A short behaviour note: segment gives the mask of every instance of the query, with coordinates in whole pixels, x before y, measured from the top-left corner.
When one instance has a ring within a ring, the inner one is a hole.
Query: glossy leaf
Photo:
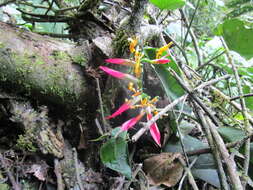
[[[162,10],[164,9],[171,10],[177,9],[183,7],[185,4],[185,0],[150,0],[150,2]]]
[[[104,165],[111,169],[116,171],[124,175],[128,178],[130,179],[131,177],[131,167],[129,166],[128,157],[128,149],[127,142],[124,138],[120,137],[116,138],[112,138],[109,140],[101,147],[100,152],[100,157]]]
[[[196,177],[214,186],[218,188],[220,188],[220,183],[218,175],[217,170],[213,169],[192,169],[191,171],[194,177]]]
[[[244,138],[245,136],[245,132],[242,130],[237,128],[231,127],[221,127],[217,129],[218,131],[225,141],[230,142],[232,142],[240,140]]]
[[[201,149],[209,147],[208,146],[208,144],[205,144],[201,141],[196,138],[187,135],[182,139],[185,149],[186,153],[188,151],[198,150]],[[215,169],[215,163],[212,155],[210,154],[201,154],[198,159],[194,165],[194,168],[199,169]],[[174,140],[172,139],[168,141],[164,149],[165,152],[182,152],[182,148],[179,139]],[[194,158],[194,157],[190,157],[192,161]]]
[[[253,57],[253,47],[252,43],[253,39],[253,28],[250,24],[245,22],[238,19],[230,19],[225,21],[223,24],[218,26],[216,31],[216,35],[222,35],[228,46],[230,50],[236,51],[236,52],[247,59],[249,59]]]

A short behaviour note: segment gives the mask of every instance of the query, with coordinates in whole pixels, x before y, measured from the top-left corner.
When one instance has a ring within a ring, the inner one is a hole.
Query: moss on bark
[[[16,28],[8,26],[9,25],[0,22],[0,83],[2,88],[13,91],[16,93],[20,93],[48,100],[58,104],[66,104],[70,106],[74,105],[86,95],[87,89],[86,91],[87,86],[79,66],[73,64],[85,65],[87,59],[86,54],[81,52],[72,44],[60,41],[50,38],[42,37],[36,34]]]

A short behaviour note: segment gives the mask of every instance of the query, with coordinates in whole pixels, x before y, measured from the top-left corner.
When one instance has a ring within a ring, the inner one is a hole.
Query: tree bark
[[[0,22],[0,87],[6,91],[13,92],[17,94],[28,95],[31,97],[36,97],[43,102],[48,101],[54,104],[63,105],[69,107],[74,107],[84,101],[87,95],[87,83],[81,71],[82,66],[85,66],[89,58],[85,47],[80,47],[70,43],[53,39],[49,37],[43,36]]]

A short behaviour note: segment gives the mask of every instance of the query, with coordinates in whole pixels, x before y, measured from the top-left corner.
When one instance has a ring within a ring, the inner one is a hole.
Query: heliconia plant
[[[151,60],[144,57],[144,53],[137,50],[140,48],[136,48],[138,44],[138,38],[130,39],[129,51],[133,54],[134,60],[130,59],[116,58],[110,58],[105,60],[106,63],[114,64],[118,65],[129,66],[131,69],[131,74],[123,73],[105,66],[100,66],[99,68],[109,75],[110,75],[116,78],[128,81],[128,89],[132,94],[131,98],[124,103],[111,115],[106,117],[106,119],[110,119],[114,118],[118,116],[124,112],[130,109],[138,109],[141,111],[136,116],[124,122],[121,126],[121,131],[127,131],[132,128],[146,115],[147,122],[153,118],[153,113],[157,112],[155,104],[158,100],[157,96],[156,98],[151,99],[147,94],[143,93],[141,82],[140,84],[142,73],[142,68],[143,64],[166,64],[170,62],[170,60],[166,58],[167,56],[162,57],[163,54],[168,50],[172,43],[170,43],[158,49],[156,53],[156,59]],[[160,132],[156,123],[154,122],[149,129],[152,137],[157,145],[161,147],[161,136]]]

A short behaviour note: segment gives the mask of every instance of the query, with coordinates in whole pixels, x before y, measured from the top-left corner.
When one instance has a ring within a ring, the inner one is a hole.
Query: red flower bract
[[[100,66],[99,68],[103,70],[103,71],[116,78],[122,79],[126,77],[126,74],[123,73],[109,68],[104,66]]]
[[[160,146],[161,146],[160,138],[161,140],[161,138],[159,130],[156,123],[153,123],[150,127],[150,133],[155,142]],[[147,114],[147,119],[148,121],[151,120],[152,116],[152,114]]]

